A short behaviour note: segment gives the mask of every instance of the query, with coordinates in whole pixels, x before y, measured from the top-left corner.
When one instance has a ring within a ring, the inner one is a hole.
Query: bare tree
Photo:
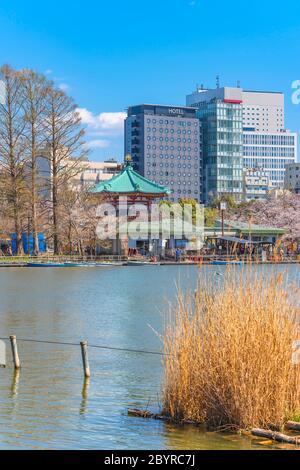
[[[62,221],[60,217],[60,207],[64,189],[67,183],[77,174],[81,171],[83,162],[86,158],[87,152],[83,139],[84,131],[81,126],[81,120],[76,108],[74,101],[61,90],[57,89],[52,84],[48,87],[47,96],[47,112],[45,120],[45,135],[48,148],[48,156],[50,164],[52,176],[51,181],[51,204],[53,228],[53,237],[54,253],[59,254],[61,247],[61,243],[60,234]]]
[[[14,222],[14,229],[16,236],[16,242],[17,254],[23,254],[22,237],[22,217],[25,192],[24,159],[24,151],[26,144],[24,134],[25,123],[23,110],[24,100],[24,95],[22,91],[23,84],[20,73],[15,71],[9,65],[4,65],[0,70],[0,76],[4,83],[6,92],[5,103],[0,104],[0,161],[3,178],[1,188],[7,202],[8,210]]]
[[[33,240],[33,251],[36,256],[39,252],[38,231],[37,223],[38,217],[37,211],[39,196],[39,183],[40,179],[38,175],[39,170],[38,165],[38,158],[40,158],[41,150],[45,143],[44,141],[45,137],[44,133],[46,104],[46,97],[48,89],[45,77],[31,70],[23,70],[21,74],[23,85],[23,103],[24,117],[26,125],[26,151],[28,154],[28,163],[29,173],[28,177],[29,193],[29,202],[31,218],[31,225]]]

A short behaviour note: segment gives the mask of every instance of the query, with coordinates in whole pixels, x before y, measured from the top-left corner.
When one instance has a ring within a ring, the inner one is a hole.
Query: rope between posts
[[[113,347],[103,345],[99,345],[89,344],[88,342],[88,347],[91,348],[101,349],[108,350],[113,350],[127,352],[139,353],[144,354],[148,354],[164,356],[170,355],[159,351],[153,351],[138,349],[129,348]],[[18,338],[18,342],[28,342],[37,343],[52,344],[70,346],[79,346],[80,344],[81,343],[66,342],[52,341],[48,340],[26,339],[22,338]],[[7,340],[10,338],[4,337],[0,337],[0,340]]]

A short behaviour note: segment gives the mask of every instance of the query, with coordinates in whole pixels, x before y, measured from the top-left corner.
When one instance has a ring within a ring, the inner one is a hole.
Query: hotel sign
[[[177,115],[179,114],[183,115],[184,114],[184,110],[179,108],[169,108],[168,110],[169,114],[173,114]]]
[[[170,107],[167,106],[163,107],[156,107],[155,110],[155,114],[160,115],[178,116],[187,117],[195,117],[195,112],[197,112],[193,109],[184,108],[176,107]]]
[[[134,106],[128,108],[128,116],[131,116],[139,114],[164,115],[172,116],[176,117],[192,117],[192,118],[196,117],[196,108],[179,106],[157,105],[153,105],[146,104],[142,105]]]

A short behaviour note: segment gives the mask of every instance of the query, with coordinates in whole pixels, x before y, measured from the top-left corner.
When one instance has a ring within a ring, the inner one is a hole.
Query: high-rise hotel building
[[[186,97],[186,105],[198,108],[197,114],[202,124],[203,134],[203,158],[204,200],[207,201],[214,195],[231,194],[237,199],[241,199],[243,191],[243,172],[258,170],[267,172],[271,188],[283,188],[284,181],[285,165],[295,161],[297,154],[297,134],[285,130],[284,113],[284,97],[283,93],[269,92],[245,91],[240,88],[227,87],[212,89],[206,89],[202,87]]]
[[[155,182],[170,188],[172,192],[170,199],[177,202],[180,198],[192,198],[198,201],[202,201],[202,158],[200,121],[196,115],[197,109],[190,107],[143,104],[136,106],[129,107],[125,124],[125,154],[131,154],[135,169],[142,175]]]

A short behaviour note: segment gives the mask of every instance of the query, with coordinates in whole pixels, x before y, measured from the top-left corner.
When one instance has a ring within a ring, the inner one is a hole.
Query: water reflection
[[[90,385],[90,378],[84,378],[83,386],[82,391],[82,398],[80,406],[80,414],[83,415],[85,414],[87,410],[88,396],[89,389]]]
[[[12,399],[16,398],[18,394],[19,385],[20,375],[20,369],[14,369],[13,376],[10,389],[10,393],[9,397]]]

